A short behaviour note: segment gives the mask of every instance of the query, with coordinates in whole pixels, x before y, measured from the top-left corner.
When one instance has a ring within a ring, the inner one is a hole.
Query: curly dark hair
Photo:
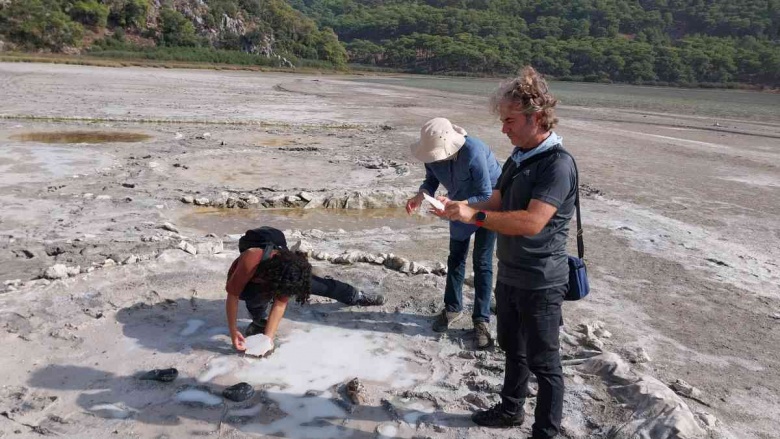
[[[280,249],[273,257],[259,264],[255,276],[263,280],[266,287],[275,295],[295,296],[298,303],[303,304],[307,303],[310,295],[311,287],[311,265],[308,261],[305,253]]]
[[[558,122],[554,109],[558,100],[551,94],[544,78],[532,66],[525,66],[520,71],[517,77],[501,84],[491,99],[491,108],[497,115],[501,106],[508,103],[516,110],[529,116],[535,113],[540,113],[539,121],[541,127],[545,130],[552,130]]]

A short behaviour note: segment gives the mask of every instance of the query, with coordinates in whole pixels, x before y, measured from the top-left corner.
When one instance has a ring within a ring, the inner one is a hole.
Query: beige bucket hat
[[[458,152],[465,142],[466,131],[462,128],[452,124],[447,118],[435,118],[425,122],[422,127],[419,140],[411,145],[411,153],[418,160],[424,163],[428,163],[448,159]]]

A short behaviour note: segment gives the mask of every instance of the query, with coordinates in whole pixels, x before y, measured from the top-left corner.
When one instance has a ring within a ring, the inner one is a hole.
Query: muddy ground
[[[512,149],[482,96],[361,83],[355,78],[263,73],[17,64],[0,64],[0,371],[0,437],[275,437],[310,438],[428,437],[443,438],[522,437],[530,431],[530,419],[519,430],[487,430],[470,423],[469,413],[493,403],[502,378],[502,351],[475,352],[467,317],[445,336],[430,331],[431,317],[442,308],[444,278],[436,265],[447,261],[447,224],[425,215],[406,216],[400,207],[420,183],[424,170],[406,154],[423,121],[444,115],[490,144],[502,162]],[[588,267],[594,293],[582,302],[566,304],[562,346],[566,377],[564,437],[775,438],[780,427],[780,310],[780,118],[757,121],[562,105],[558,131],[580,164]],[[317,270],[389,297],[382,307],[349,307],[323,299],[289,309],[275,353],[267,359],[246,358],[231,350],[224,317],[224,272],[237,254],[236,237],[247,228],[266,224],[285,229],[289,241],[310,252]],[[254,386],[256,396],[240,404],[221,398],[222,389],[242,380]],[[139,372],[165,367],[178,367],[179,377],[170,384],[138,380]],[[363,383],[362,399],[356,403],[347,396],[344,384],[356,376]],[[95,131],[124,137],[96,138]],[[534,398],[525,407],[532,419]],[[466,288],[467,305],[474,292]]]

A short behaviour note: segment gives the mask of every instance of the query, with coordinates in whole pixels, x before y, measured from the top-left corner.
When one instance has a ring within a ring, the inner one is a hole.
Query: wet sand
[[[424,170],[406,154],[422,122],[433,116],[446,116],[489,144],[503,161],[512,149],[482,96],[363,82],[359,78],[209,71],[18,64],[0,64],[0,204],[0,336],[5,379],[0,397],[0,434],[18,438],[48,432],[68,437],[176,437],[206,434],[236,437],[375,437],[379,432],[404,437],[515,437],[530,432],[530,420],[519,430],[482,430],[467,420],[471,410],[495,401],[503,353],[474,351],[468,318],[446,337],[430,331],[431,317],[441,309],[445,277],[371,262],[333,263],[334,256],[349,251],[403,258],[429,268],[447,261],[447,225],[429,217],[405,217],[399,203],[419,186]],[[593,293],[586,301],[566,304],[563,351],[567,359],[564,437],[650,437],[773,438],[780,427],[780,267],[780,169],[780,118],[729,118],[638,109],[562,105],[558,130],[581,169],[586,248]],[[224,317],[224,273],[237,252],[235,237],[257,221],[287,230],[289,242],[306,241],[318,271],[388,295],[384,307],[346,307],[323,299],[305,307],[292,306],[281,328],[278,360],[251,360],[232,353]],[[599,370],[589,355],[626,360],[634,381],[666,386],[682,379],[702,392],[696,398],[666,394],[662,406],[642,405],[642,392]],[[149,135],[135,143],[46,143],[30,133],[101,131]],[[246,403],[223,401],[220,390],[239,381],[251,382],[258,394]],[[168,384],[137,381],[139,371],[174,366],[180,377]],[[342,385],[354,375],[364,382],[368,401],[356,407],[346,400]],[[201,403],[183,403],[178,395],[191,389],[208,392]],[[70,269],[61,280],[39,279],[55,263]],[[182,240],[198,249],[196,256],[179,249]],[[298,405],[309,407],[309,417],[293,413]],[[649,358],[631,363],[640,347]],[[473,290],[463,292],[470,307]],[[282,368],[284,362],[308,366]],[[170,222],[176,231],[160,228]]]

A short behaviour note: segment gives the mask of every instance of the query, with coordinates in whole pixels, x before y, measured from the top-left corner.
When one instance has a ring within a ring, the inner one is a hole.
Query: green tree
[[[364,64],[375,65],[379,64],[384,53],[384,48],[381,46],[370,41],[357,39],[359,40],[354,40],[347,45],[348,61]]]
[[[30,49],[44,48],[59,51],[68,46],[80,46],[83,33],[83,29],[81,25],[72,21],[69,16],[59,9],[59,3],[55,0],[13,0],[9,3],[4,4],[0,10],[0,29],[13,42]]]
[[[139,29],[143,29],[146,25],[147,15],[150,7],[149,0],[102,0],[102,3],[109,7],[108,23],[113,26],[126,27],[133,27]]]
[[[161,10],[160,17],[160,33],[158,39],[158,43],[165,46],[182,46],[193,47],[198,46],[198,40],[194,25],[181,13],[173,9],[166,7]]]
[[[72,19],[81,23],[82,24],[95,28],[101,28],[106,26],[109,12],[109,7],[105,5],[98,3],[97,0],[78,0],[69,8],[68,13]]]

